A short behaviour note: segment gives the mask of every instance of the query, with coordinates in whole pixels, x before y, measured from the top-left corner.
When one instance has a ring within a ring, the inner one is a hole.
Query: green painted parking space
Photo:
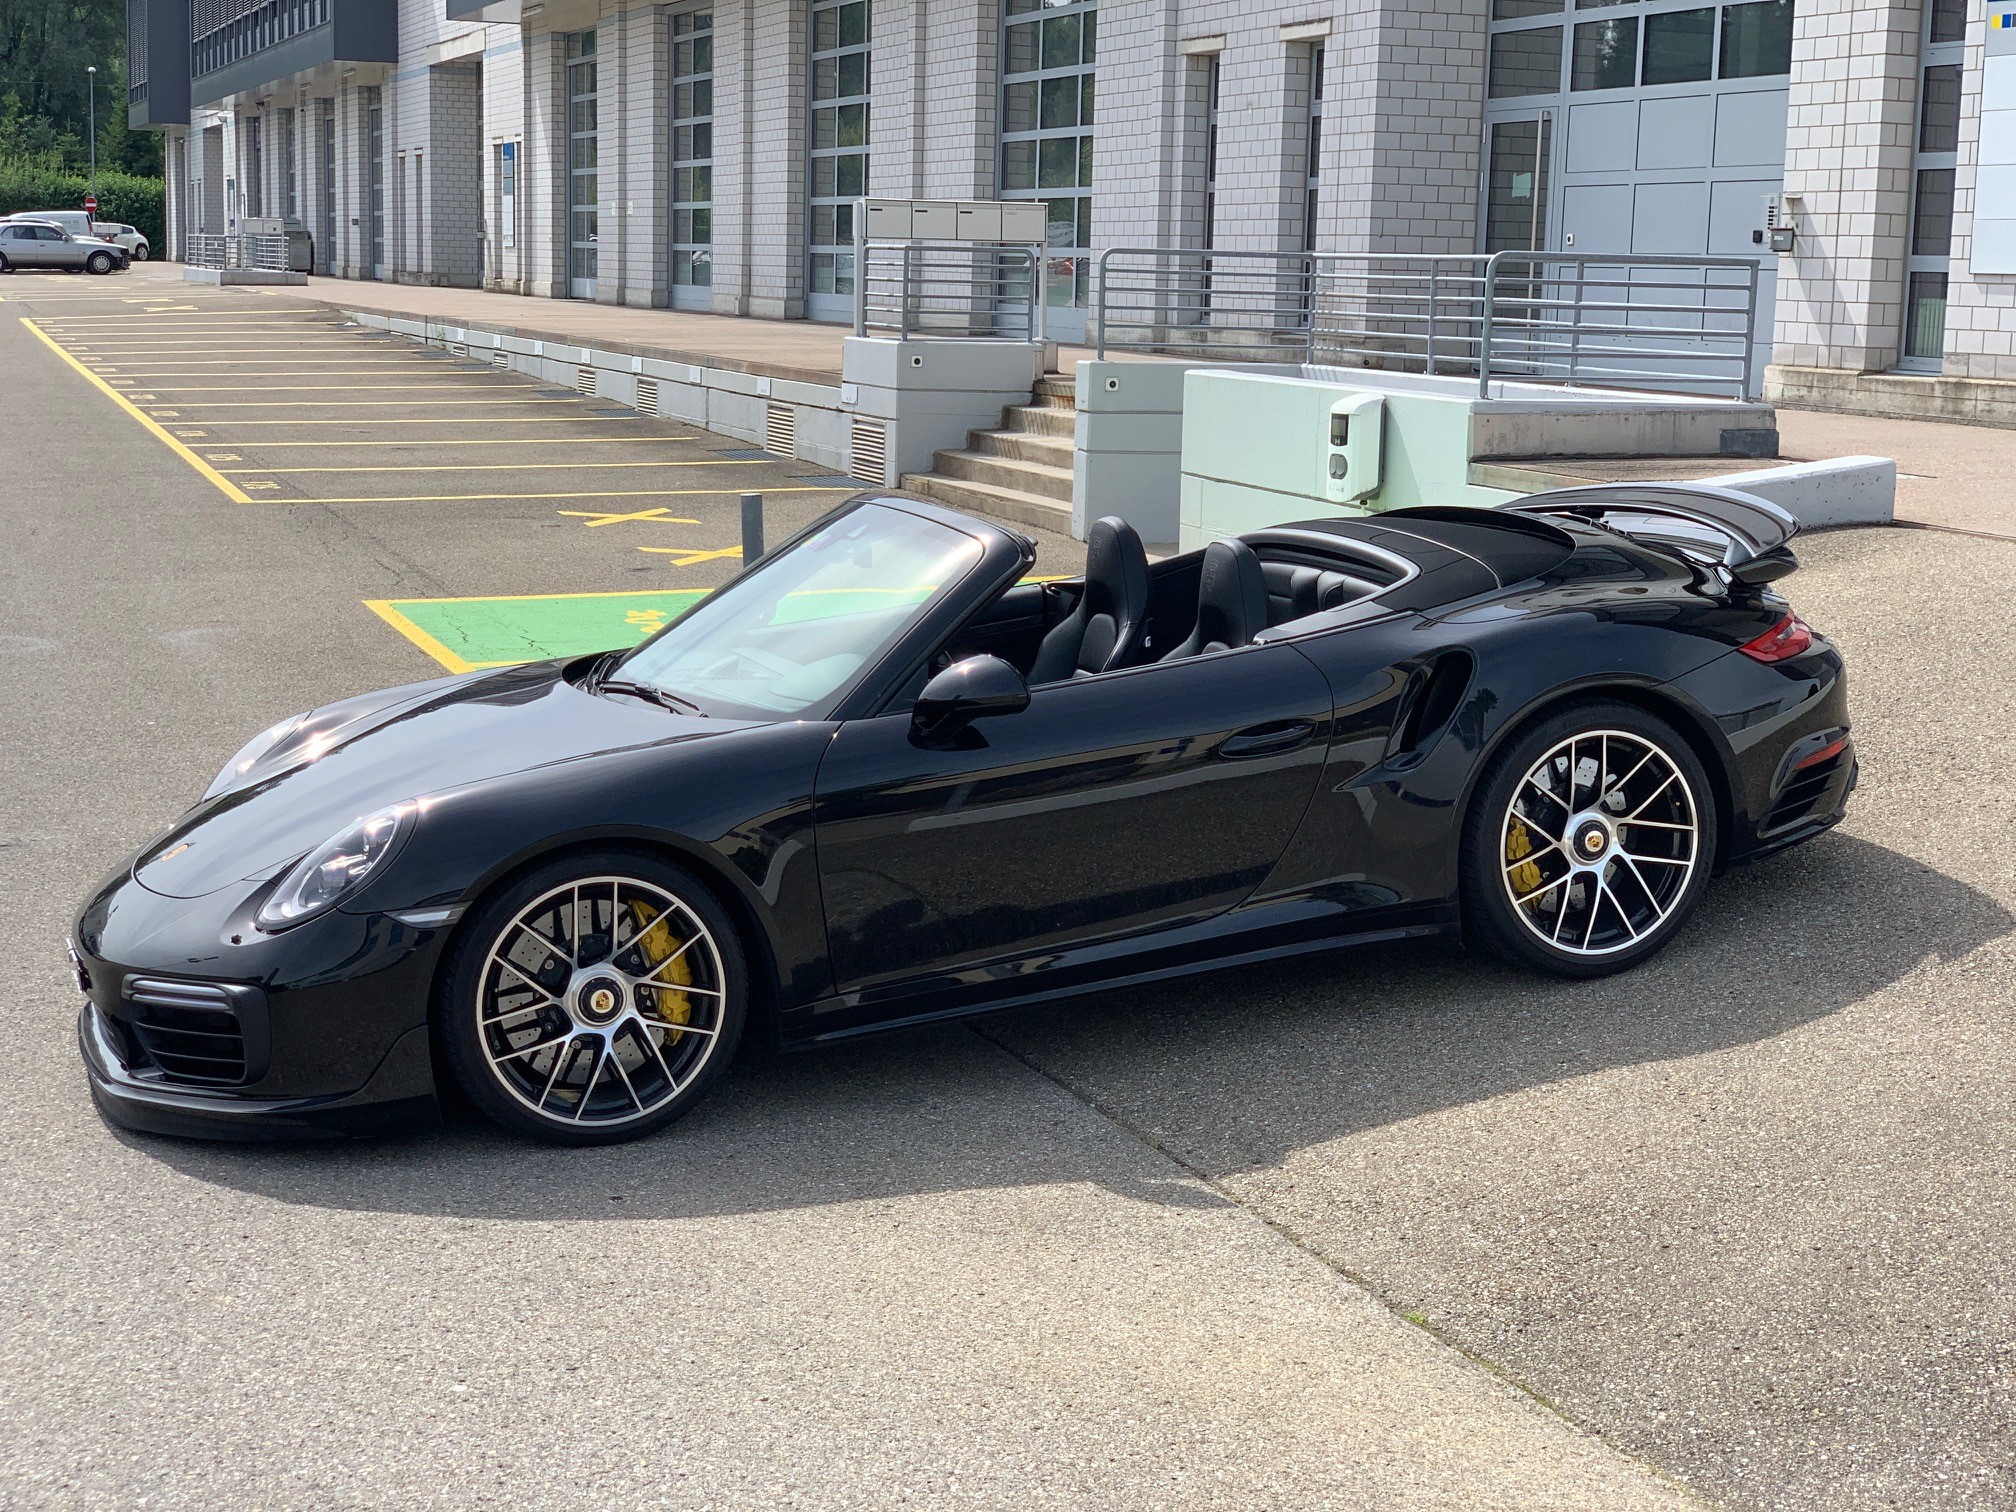
[[[453,673],[628,646],[642,641],[706,594],[709,589],[690,589],[545,595],[389,600],[366,600],[366,606]]]

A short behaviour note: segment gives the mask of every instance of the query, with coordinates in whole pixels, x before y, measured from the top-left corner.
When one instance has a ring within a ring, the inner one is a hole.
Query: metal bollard
[[[743,571],[748,571],[764,554],[763,497],[760,493],[743,493],[741,498],[742,546]]]

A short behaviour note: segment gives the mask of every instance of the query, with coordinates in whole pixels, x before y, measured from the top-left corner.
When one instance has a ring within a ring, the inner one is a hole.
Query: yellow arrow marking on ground
[[[579,510],[560,510],[555,512],[563,516],[581,518],[590,529],[611,524],[635,521],[653,521],[665,523],[698,524],[698,520],[670,516],[668,507],[660,507],[629,513],[609,513]]]
[[[677,568],[691,567],[703,562],[727,558],[739,558],[743,555],[740,547],[711,550],[700,550],[681,548],[640,546],[639,551],[672,555],[675,559],[671,565]]]
[[[249,496],[116,390],[67,352],[32,320],[23,317],[21,324],[33,335],[118,406],[235,502],[250,503]],[[187,434],[200,436],[199,432]]]

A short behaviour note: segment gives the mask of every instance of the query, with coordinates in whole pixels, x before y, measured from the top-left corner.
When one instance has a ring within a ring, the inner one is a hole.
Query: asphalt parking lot
[[[183,807],[250,732],[301,707],[430,673],[439,657],[371,604],[701,590],[732,573],[739,491],[765,491],[776,536],[843,495],[808,464],[726,455],[736,444],[438,356],[251,293],[22,277],[0,282],[0,409],[12,483],[0,512],[0,979],[16,1019],[0,1187],[0,1501],[20,1506],[1129,1506],[1963,1508],[2016,1505],[2016,1163],[2007,1111],[2016,1088],[2016,805],[2002,740],[2016,696],[2016,542],[1923,531],[1851,531],[1805,540],[1793,601],[1847,650],[1865,779],[1844,826],[1812,847],[1720,881],[1674,948],[1628,977],[1568,987],[1415,946],[1243,970],[737,1069],[721,1094],[665,1137],[606,1151],[534,1150],[475,1126],[367,1146],[248,1150],[120,1135],[96,1119],[78,1066],[62,933],[91,883]],[[488,629],[413,609],[407,622],[477,636]],[[1071,543],[1047,541],[1039,570],[1069,570]]]

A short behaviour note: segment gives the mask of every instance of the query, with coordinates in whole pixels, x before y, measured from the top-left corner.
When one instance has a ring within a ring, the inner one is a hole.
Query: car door
[[[48,266],[46,251],[38,236],[42,228],[32,225],[16,225],[6,228],[7,236],[4,245],[9,262],[20,268],[35,268]]]
[[[1293,645],[1258,646],[1036,687],[1022,711],[976,721],[950,749],[921,745],[907,707],[840,726],[823,760],[814,793],[817,843],[835,985],[856,1001],[897,995],[946,973],[1032,956],[1199,920],[1231,908],[1253,892],[1281,856],[1311,799],[1323,762],[1332,702],[1324,676]]]
[[[44,227],[40,239],[50,260],[48,265],[68,269],[82,269],[85,265],[90,248],[67,233],[53,228]]]

